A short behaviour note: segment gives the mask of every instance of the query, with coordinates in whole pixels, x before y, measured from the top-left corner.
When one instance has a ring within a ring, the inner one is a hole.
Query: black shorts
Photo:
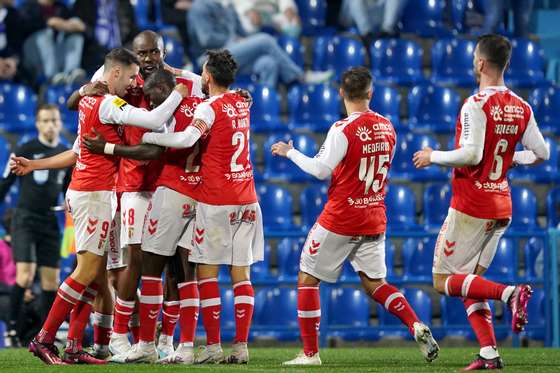
[[[12,219],[12,249],[15,263],[22,262],[35,263],[40,267],[48,267],[59,268],[60,252],[61,235],[55,214],[51,212],[39,213],[23,209],[16,209]]]

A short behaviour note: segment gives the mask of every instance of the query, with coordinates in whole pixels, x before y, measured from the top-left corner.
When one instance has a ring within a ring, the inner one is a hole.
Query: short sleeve
[[[206,101],[199,104],[195,110],[194,114],[193,121],[199,120],[203,121],[206,125],[208,129],[211,128],[215,120],[215,112],[211,105],[208,101]]]
[[[323,164],[333,170],[335,169],[345,156],[348,148],[348,141],[342,130],[343,127],[337,127],[333,126],[329,131],[325,140],[318,153],[315,158]]]

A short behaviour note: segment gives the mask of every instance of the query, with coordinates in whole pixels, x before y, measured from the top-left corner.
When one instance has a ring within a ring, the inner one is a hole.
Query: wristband
[[[114,154],[115,144],[107,142],[104,147],[104,153],[109,155],[113,155]]]
[[[80,96],[83,97],[85,96],[85,86],[87,85],[84,85],[80,87],[78,93],[79,91]]]

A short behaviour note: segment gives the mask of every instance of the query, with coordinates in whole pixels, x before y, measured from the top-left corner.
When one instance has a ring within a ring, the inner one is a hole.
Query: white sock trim
[[[464,297],[468,297],[468,293],[472,282],[477,276],[473,274],[470,274],[466,276],[463,282],[461,290],[461,295]]]
[[[481,310],[491,310],[489,305],[488,302],[479,302],[471,305],[467,308],[467,316],[469,316],[474,312]]]
[[[509,300],[515,289],[515,286],[507,286],[502,293],[501,298],[502,302],[507,303]]]
[[[201,308],[205,308],[208,307],[221,305],[221,298],[211,298],[209,299],[202,299],[200,300],[200,304]]]
[[[235,305],[240,304],[249,304],[254,305],[254,297],[252,296],[235,296],[234,299],[234,303]]]
[[[396,293],[394,293],[389,296],[384,303],[384,308],[389,311],[389,307],[392,302],[396,299],[400,297],[404,298],[404,296],[402,293],[398,292]]]
[[[320,309],[318,310],[308,311],[304,311],[298,310],[298,317],[301,318],[311,318],[320,317],[321,315],[321,311]]]

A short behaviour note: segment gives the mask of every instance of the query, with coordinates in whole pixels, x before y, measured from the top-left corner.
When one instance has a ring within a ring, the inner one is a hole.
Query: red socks
[[[234,304],[236,327],[236,333],[234,343],[247,343],[254,309],[254,291],[250,281],[242,281],[233,285],[234,297]]]
[[[469,322],[475,333],[481,348],[489,346],[495,348],[497,345],[492,322],[492,316],[489,304],[485,300],[463,299],[464,306],[466,310]]]
[[[162,318],[162,327],[161,334],[168,336],[173,336],[174,334],[175,328],[179,319],[179,310],[180,308],[179,301],[166,301],[163,303]]]
[[[193,347],[199,310],[199,294],[197,281],[178,283],[180,303],[180,343]]]
[[[154,342],[156,329],[156,325],[162,304],[163,300],[163,294],[162,281],[160,277],[141,276],[141,291],[139,312],[140,318],[140,332],[139,339],[143,342]]]
[[[485,279],[477,275],[471,274],[450,275],[445,282],[445,292],[448,296],[452,296],[473,299],[488,299],[501,300],[505,303],[507,303],[515,288],[514,286],[507,286],[503,284],[493,282]]]
[[[86,288],[81,297],[71,312],[70,317],[69,329],[67,339],[67,344],[66,351],[75,352],[82,350],[82,341],[85,329],[89,321],[89,320],[93,306],[93,302],[97,294],[98,284],[92,284]]]
[[[94,313],[93,334],[93,341],[95,345],[100,346],[108,346],[112,330],[113,320],[113,315],[103,314],[96,312]]]
[[[115,306],[113,332],[120,334],[127,334],[129,330],[129,323],[134,310],[135,304],[135,300],[129,301],[125,301],[118,297],[116,299]]]
[[[199,280],[200,306],[203,319],[203,323],[207,337],[207,345],[218,344],[220,343],[220,326],[221,300],[217,278],[208,278]]]
[[[402,293],[396,288],[389,284],[385,283],[376,289],[371,296],[377,302],[384,306],[384,308],[398,318],[408,327],[411,334],[414,335],[413,324],[420,321],[414,311],[407,301]]]
[[[320,301],[319,286],[298,285],[298,318],[303,346],[304,353],[308,356],[312,356],[318,352],[318,333],[321,315]]]
[[[37,337],[38,341],[42,343],[53,343],[55,339],[56,333],[61,325],[72,310],[74,306],[81,299],[81,295],[87,287],[69,277],[60,285],[54,302],[42,328]]]

